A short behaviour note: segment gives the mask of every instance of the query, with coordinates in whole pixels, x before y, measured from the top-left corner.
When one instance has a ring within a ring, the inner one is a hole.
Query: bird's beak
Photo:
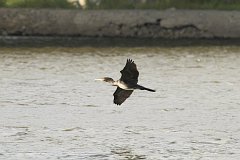
[[[102,78],[97,78],[99,79],[95,79],[95,81],[104,81],[104,79]]]

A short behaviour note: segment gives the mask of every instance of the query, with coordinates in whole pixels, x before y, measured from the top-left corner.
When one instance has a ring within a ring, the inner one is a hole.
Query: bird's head
[[[113,85],[114,81],[112,78],[108,77],[105,77],[96,79],[94,80],[98,81],[102,81],[110,83],[112,83]]]

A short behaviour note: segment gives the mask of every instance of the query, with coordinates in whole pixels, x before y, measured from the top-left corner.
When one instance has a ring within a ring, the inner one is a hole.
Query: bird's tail
[[[149,88],[143,87],[145,86],[138,85],[137,89],[150,91],[151,92],[155,92],[157,91]]]

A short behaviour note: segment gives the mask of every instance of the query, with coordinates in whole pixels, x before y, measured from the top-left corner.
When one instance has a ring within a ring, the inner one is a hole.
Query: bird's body
[[[117,86],[122,89],[127,90],[134,90],[134,88],[133,88],[127,84],[123,81],[119,80],[117,80],[116,82],[115,80],[114,86]]]
[[[110,83],[114,86],[117,86],[117,88],[113,95],[114,97],[114,103],[118,105],[120,105],[131,95],[133,91],[137,89],[151,91],[151,92],[155,92],[155,90],[150,89],[137,84],[138,83],[138,79],[139,73],[137,69],[136,65],[133,60],[129,59],[128,59],[126,64],[124,68],[120,71],[122,75],[120,79],[116,81],[115,82],[112,78],[106,77],[99,79],[95,79],[98,80],[104,81]]]

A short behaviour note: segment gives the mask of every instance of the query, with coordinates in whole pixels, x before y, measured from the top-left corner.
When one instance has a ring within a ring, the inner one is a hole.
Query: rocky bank
[[[240,11],[224,11],[202,10],[179,10],[171,9],[162,11],[152,10],[74,10],[52,9],[1,9],[0,11],[0,35],[5,36],[66,36],[89,37],[122,37],[145,38],[167,38],[171,39],[186,38],[207,38],[211,39],[216,38],[240,38]]]

